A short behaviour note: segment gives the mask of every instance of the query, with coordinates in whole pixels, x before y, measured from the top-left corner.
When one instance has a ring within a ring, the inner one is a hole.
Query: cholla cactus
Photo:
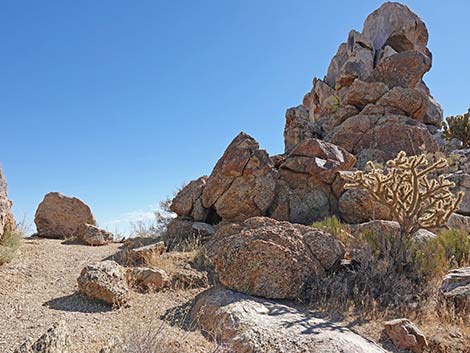
[[[462,148],[470,148],[470,108],[465,114],[461,115],[452,116],[448,117],[444,123],[444,131],[442,136],[449,141],[455,138],[456,139],[462,142]]]
[[[366,189],[374,199],[389,208],[394,219],[399,223],[402,236],[410,236],[420,229],[427,229],[444,226],[453,212],[458,208],[463,196],[462,191],[455,197],[448,188],[455,187],[454,183],[441,176],[435,179],[428,179],[428,175],[447,166],[447,161],[442,159],[430,164],[424,155],[407,157],[405,152],[400,152],[396,159],[388,161],[385,169],[378,168],[372,163],[368,162],[369,172],[358,171],[351,174],[344,174],[343,178],[347,181],[346,188],[351,189]]]

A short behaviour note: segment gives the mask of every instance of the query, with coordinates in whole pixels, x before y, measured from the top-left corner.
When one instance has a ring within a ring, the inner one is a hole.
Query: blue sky
[[[156,204],[184,182],[209,173],[227,145],[238,132],[245,131],[253,136],[272,154],[283,152],[284,113],[287,108],[301,103],[303,95],[310,90],[313,76],[323,77],[330,60],[351,29],[361,30],[365,16],[381,5],[382,1],[323,1],[223,0],[180,1],[146,0],[133,1],[107,0],[56,0],[34,1],[3,0],[0,9],[0,41],[2,48],[0,59],[0,133],[1,145],[0,162],[7,177],[16,217],[32,220],[36,208],[46,192],[58,191],[81,198],[91,206],[100,225],[124,232],[128,220],[148,219]],[[470,73],[468,62],[470,55],[468,19],[470,4],[465,0],[439,1],[403,1],[424,19],[430,33],[430,48],[434,55],[433,69],[424,77],[433,94],[443,106],[446,115],[462,113],[470,106],[469,91]]]

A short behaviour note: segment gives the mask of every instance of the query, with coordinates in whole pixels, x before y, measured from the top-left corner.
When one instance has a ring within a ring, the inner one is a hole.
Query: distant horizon
[[[289,107],[301,105],[304,94],[310,91],[313,77],[323,77],[340,43],[345,41],[350,30],[361,30],[366,16],[381,5],[382,1],[367,1],[356,3],[346,1],[314,3],[302,0],[291,3],[276,1],[242,1],[185,3],[144,0],[119,6],[108,0],[99,3],[88,1],[78,3],[53,1],[45,3],[7,1],[0,18],[5,54],[0,59],[5,84],[0,88],[5,103],[1,105],[3,150],[0,163],[7,180],[15,218],[20,222],[24,215],[32,224],[36,208],[46,193],[54,191],[80,198],[91,207],[99,225],[115,232],[128,233],[132,222],[150,222],[160,200],[171,195],[182,184],[203,175],[208,175],[232,139],[242,130],[252,136],[271,154],[283,153],[284,113]],[[467,45],[466,17],[470,9],[470,3],[460,0],[449,3],[434,1],[402,1],[423,19],[429,31],[429,47],[433,54],[433,67],[424,79],[432,94],[443,107],[445,117],[466,112],[470,105],[466,87],[470,81],[470,71],[466,70],[470,49]]]

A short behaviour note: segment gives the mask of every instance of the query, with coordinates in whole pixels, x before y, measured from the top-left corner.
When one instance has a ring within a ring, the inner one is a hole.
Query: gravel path
[[[146,320],[156,321],[167,310],[183,304],[192,299],[197,292],[193,291],[170,291],[152,294],[131,293],[130,307],[114,311],[104,305],[90,301],[77,293],[76,280],[84,266],[89,263],[102,260],[116,253],[121,244],[113,244],[101,247],[92,247],[74,244],[66,244],[59,240],[28,238],[20,249],[15,259],[10,263],[0,267],[0,328],[0,352],[11,353],[27,337],[37,338],[53,323],[61,319],[65,319],[71,338],[74,353],[96,353],[112,337],[121,336],[138,322],[142,323]],[[197,333],[184,333],[185,339],[194,340],[201,348],[197,351],[206,352],[204,346],[210,345]]]

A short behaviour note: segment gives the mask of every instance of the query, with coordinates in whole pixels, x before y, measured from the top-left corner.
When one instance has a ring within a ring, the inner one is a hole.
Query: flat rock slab
[[[388,352],[376,344],[342,326],[314,317],[312,313],[289,305],[250,296],[220,287],[215,287],[200,294],[196,299],[191,311],[191,319],[198,324],[200,328],[221,342],[230,352],[239,353],[275,352],[296,353],[319,353],[381,353]]]

